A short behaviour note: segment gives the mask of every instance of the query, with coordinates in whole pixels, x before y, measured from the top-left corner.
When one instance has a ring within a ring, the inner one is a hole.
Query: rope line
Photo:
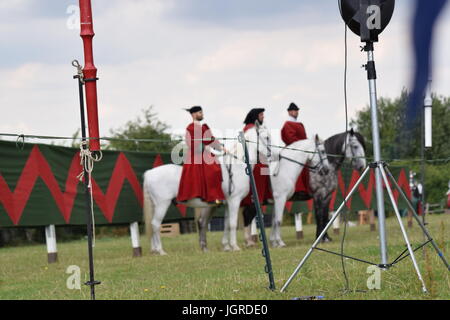
[[[83,141],[83,138],[79,137],[50,136],[42,135],[28,135],[22,134],[0,133],[0,136],[17,138],[16,145],[19,150],[23,150],[25,143],[25,139],[50,140],[64,140]],[[181,142],[186,140],[184,139],[177,139],[175,138],[170,140],[164,139],[129,138],[120,138],[104,137],[96,138],[86,137],[86,140],[122,141],[149,142],[169,143],[174,142]],[[316,153],[316,151],[301,150],[302,149],[270,144],[268,147],[283,149],[307,153]],[[389,158],[384,160],[388,162],[420,162],[423,160],[418,158],[404,159]],[[430,163],[438,163],[440,162],[445,163],[450,162],[450,156],[446,158],[434,159],[426,159],[425,162]],[[220,137],[215,139],[225,141],[237,141],[237,138]],[[329,157],[342,158],[351,158],[342,155],[324,153]],[[374,160],[374,157],[359,157],[353,156],[351,159],[365,158],[367,160]],[[203,139],[192,139],[195,141],[209,141],[214,140],[209,138]],[[256,142],[246,140],[246,142],[256,144]]]

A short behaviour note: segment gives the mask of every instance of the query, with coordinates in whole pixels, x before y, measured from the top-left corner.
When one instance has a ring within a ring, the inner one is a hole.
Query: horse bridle
[[[350,141],[352,138],[352,137],[351,135],[350,137],[348,145],[347,143],[345,144],[344,153],[344,160],[346,156],[346,148],[349,147],[350,147],[351,155],[352,155],[351,160],[351,164],[353,164],[353,162],[356,157],[351,144]],[[355,139],[359,142],[357,138],[353,138],[354,139]],[[348,133],[347,134],[348,136]],[[346,140],[347,142],[347,139]]]
[[[260,136],[260,131],[258,126],[256,126],[255,129],[256,129],[257,137],[257,143],[256,141],[257,147],[257,163],[260,163],[259,154]],[[266,145],[267,151],[267,155],[265,156],[269,159],[271,159],[272,152],[270,146],[269,140],[269,136],[267,136],[266,138],[267,142]]]

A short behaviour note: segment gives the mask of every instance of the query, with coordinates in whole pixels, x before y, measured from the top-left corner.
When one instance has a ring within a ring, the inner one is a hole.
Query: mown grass
[[[174,238],[163,238],[163,245],[169,256],[156,256],[149,253],[149,243],[144,235],[141,240],[144,256],[140,258],[131,258],[131,242],[129,237],[97,238],[95,249],[96,280],[103,281],[96,289],[97,299],[291,299],[298,296],[323,295],[327,299],[450,299],[450,274],[429,244],[426,253],[421,249],[415,253],[420,269],[429,289],[429,294],[423,294],[410,257],[382,273],[381,290],[368,290],[366,284],[369,276],[366,264],[346,259],[345,264],[352,292],[342,292],[345,282],[343,277],[340,257],[315,251],[285,293],[278,292],[291,274],[312,243],[316,226],[308,225],[304,227],[305,239],[300,241],[295,239],[295,232],[292,226],[283,227],[283,234],[287,247],[270,250],[277,290],[273,292],[267,289],[268,279],[263,270],[264,262],[260,247],[243,250],[239,252],[222,252],[220,243],[222,232],[208,233],[209,253],[203,253],[199,250],[197,234],[182,235]],[[69,274],[65,274],[68,266],[75,265],[81,267],[82,281],[86,281],[88,277],[87,244],[85,240],[58,244],[59,263],[48,265],[45,246],[29,246],[0,249],[0,299],[90,299],[89,288],[82,285],[81,290],[68,290],[65,284]],[[379,263],[379,247],[378,232],[369,232],[369,226],[348,227],[345,245],[345,254]],[[429,223],[428,228],[449,259],[450,255],[449,245],[450,215],[436,215],[427,217]],[[387,224],[390,260],[395,258],[405,247],[401,232],[395,219],[389,217]],[[412,228],[408,230],[412,243],[416,245],[425,240],[418,226]],[[334,236],[334,241],[321,247],[335,251],[340,251],[340,236]],[[239,231],[239,242],[243,243],[243,234]]]

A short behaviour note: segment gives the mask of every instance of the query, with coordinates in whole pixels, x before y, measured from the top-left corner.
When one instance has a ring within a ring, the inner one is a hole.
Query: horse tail
[[[153,231],[152,226],[152,221],[154,213],[154,204],[149,194],[150,190],[147,190],[147,188],[148,182],[147,184],[144,178],[143,191],[143,197],[144,201],[143,206],[143,218],[145,225],[145,233],[149,240],[151,240],[152,235]]]

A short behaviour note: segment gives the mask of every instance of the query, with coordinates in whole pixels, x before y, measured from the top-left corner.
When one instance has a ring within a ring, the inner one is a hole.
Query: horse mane
[[[343,145],[345,141],[346,133],[344,132],[345,133],[336,134],[332,136],[325,140],[324,144],[326,153],[328,154],[337,155],[341,155],[342,153],[342,145]],[[343,160],[343,158],[339,158],[334,156],[328,156],[328,159],[330,163],[341,163]]]
[[[364,137],[358,132],[355,131],[354,134],[357,138],[359,142],[360,142],[363,147],[364,151],[366,151],[366,146]]]

